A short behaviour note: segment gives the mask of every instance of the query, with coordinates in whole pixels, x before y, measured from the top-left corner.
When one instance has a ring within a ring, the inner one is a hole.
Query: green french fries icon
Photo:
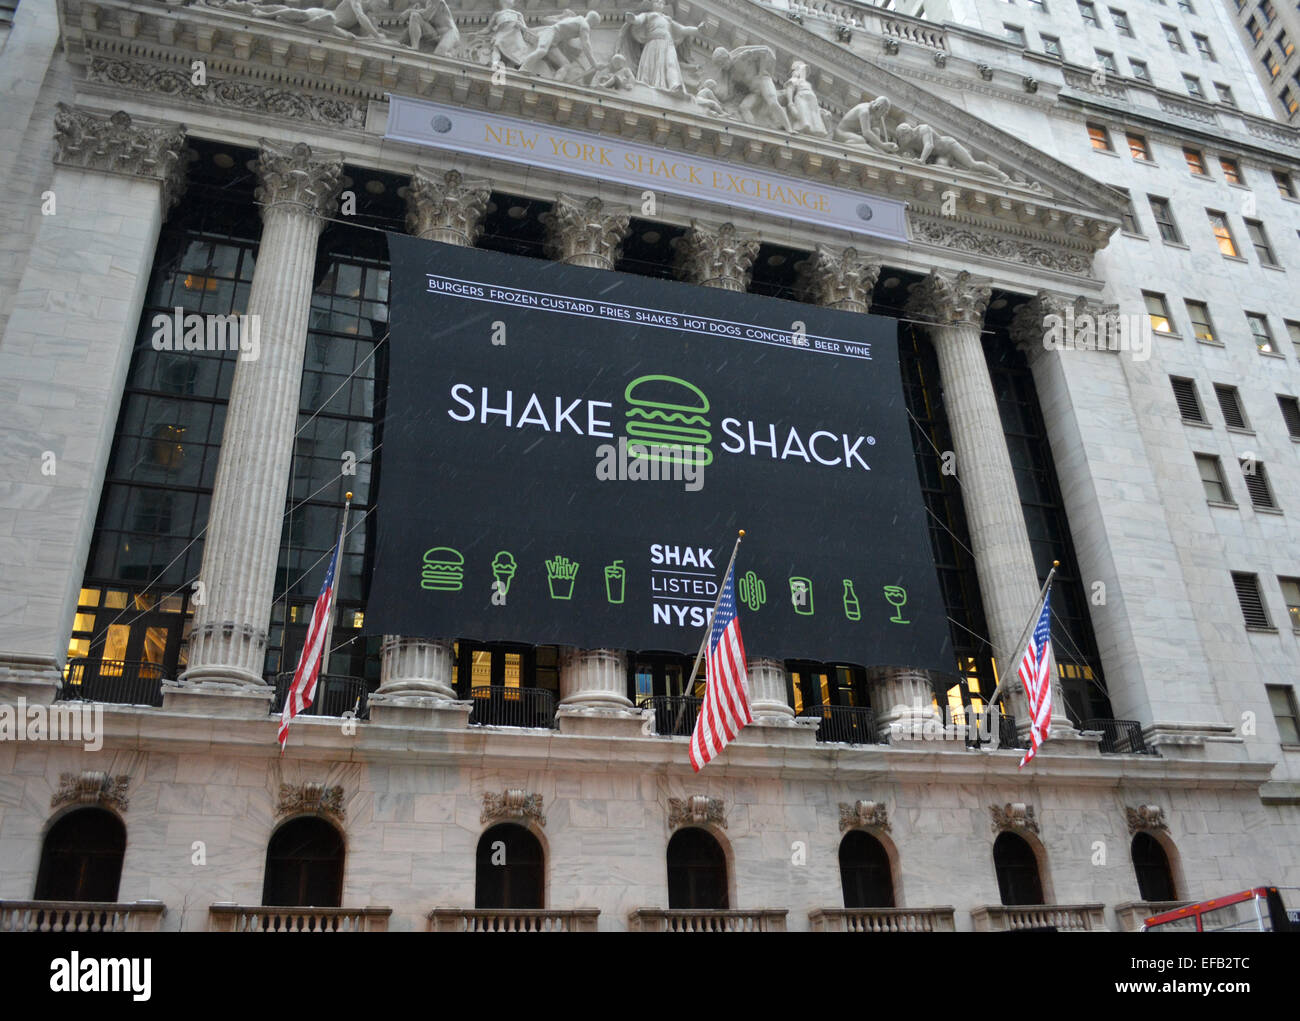
[[[738,584],[739,596],[742,602],[753,612],[757,612],[766,602],[766,584],[751,570],[739,579]]]
[[[558,555],[550,560],[545,561],[551,598],[558,600],[571,600],[575,578],[579,568],[579,564],[562,556]]]

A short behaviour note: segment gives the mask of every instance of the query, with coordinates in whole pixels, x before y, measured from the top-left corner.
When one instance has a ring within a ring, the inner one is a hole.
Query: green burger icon
[[[710,409],[709,399],[695,384],[677,377],[656,374],[637,377],[625,388],[625,398],[632,408],[626,414],[625,429],[629,456],[641,459],[673,463],[709,465],[713,458],[708,446],[712,439],[706,414]]]
[[[421,587],[426,590],[449,591],[460,591],[463,583],[463,571],[464,559],[461,553],[449,547],[435,547],[426,551],[423,557],[424,564],[422,571]]]

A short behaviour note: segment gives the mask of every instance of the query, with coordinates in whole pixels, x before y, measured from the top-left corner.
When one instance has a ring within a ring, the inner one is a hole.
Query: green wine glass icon
[[[907,591],[900,586],[888,585],[882,588],[886,599],[895,609],[895,615],[890,618],[890,622],[902,624],[911,623],[901,617],[901,608],[907,601]]]

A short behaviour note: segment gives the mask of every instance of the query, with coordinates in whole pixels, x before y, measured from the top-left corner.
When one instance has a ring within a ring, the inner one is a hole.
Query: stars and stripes
[[[733,554],[711,624],[706,657],[706,691],[689,746],[689,758],[697,773],[716,756],[739,732],[742,727],[751,722],[745,652],[736,612],[734,584],[734,558]]]
[[[306,638],[294,678],[286,697],[278,733],[279,744],[283,753],[290,721],[313,704],[329,637],[335,593],[335,579],[343,536],[342,530],[330,561],[320,594],[314,606]],[[344,520],[346,528],[346,511]]]
[[[1050,591],[1050,580],[1044,596],[1042,608],[1018,670],[1029,708],[1031,746],[1022,759],[1020,768],[1034,758],[1038,749],[1048,736],[1052,709]]]

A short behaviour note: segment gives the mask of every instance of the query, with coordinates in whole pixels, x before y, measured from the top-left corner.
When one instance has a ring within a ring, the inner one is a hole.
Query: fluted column
[[[491,189],[487,180],[465,180],[459,171],[431,171],[418,168],[412,174],[409,185],[398,193],[407,201],[407,231],[418,238],[467,247],[472,246],[482,232],[485,212]],[[383,696],[422,696],[449,699],[455,699],[455,659],[452,639],[385,635],[381,649],[381,683],[375,694]]]
[[[1003,691],[1020,724],[1028,718],[1022,690],[1008,670],[1014,671],[1019,642],[1036,602],[1039,586],[1014,474],[981,339],[981,324],[992,291],[988,283],[964,271],[953,275],[935,272],[910,288],[910,311],[931,321],[930,331],[938,359],[946,409],[953,439],[956,471],[969,528],[981,594],[1000,677],[1008,677]]]
[[[611,271],[621,254],[621,248],[630,220],[630,209],[608,205],[596,197],[581,199],[560,193],[552,208],[542,219],[547,231],[546,249],[551,258],[563,263]],[[627,695],[627,654],[625,650],[602,649],[565,649],[560,662],[561,707],[625,710],[633,706]]]
[[[688,283],[740,292],[747,290],[753,263],[759,248],[758,234],[737,229],[734,224],[727,222],[714,229],[693,223],[691,227],[677,242],[675,263],[678,276]]]
[[[337,154],[314,153],[305,143],[291,146],[262,140],[259,158],[249,164],[260,180],[255,196],[262,205],[263,228],[247,313],[260,322],[260,352],[257,359],[237,362],[206,533],[201,576],[206,598],[197,608],[185,681],[235,680],[252,685],[261,684],[297,420],[317,244],[325,216],[334,210],[341,184],[342,162]]]

